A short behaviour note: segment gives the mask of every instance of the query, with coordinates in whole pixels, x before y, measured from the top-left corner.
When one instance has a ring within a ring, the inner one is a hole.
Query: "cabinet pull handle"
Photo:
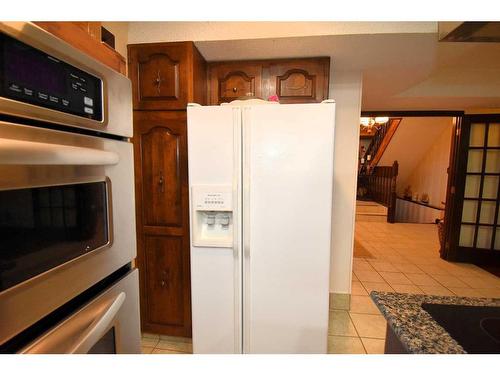
[[[160,175],[158,183],[160,187],[160,192],[163,193],[164,193],[165,189],[164,191],[164,182],[163,171],[160,171]]]
[[[162,288],[163,287],[168,287],[168,272],[169,271],[165,270],[163,271],[162,272],[162,278],[160,282]]]
[[[157,72],[157,76],[154,82],[157,87],[157,91],[159,96],[161,89],[161,83],[165,80],[162,78],[161,77],[159,69]]]

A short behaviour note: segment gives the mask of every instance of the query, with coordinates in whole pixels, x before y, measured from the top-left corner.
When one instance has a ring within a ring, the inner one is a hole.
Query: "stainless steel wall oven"
[[[136,253],[133,175],[131,85],[127,78],[103,65],[31,23],[8,22],[0,24],[0,353],[138,353],[140,341],[137,272],[131,265]]]

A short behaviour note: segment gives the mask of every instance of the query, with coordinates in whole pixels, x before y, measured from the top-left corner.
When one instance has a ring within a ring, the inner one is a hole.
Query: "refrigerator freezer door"
[[[241,237],[239,228],[241,199],[240,187],[241,173],[241,109],[236,107],[214,107],[188,107],[188,138],[191,223],[191,273],[192,307],[193,349],[194,353],[241,353]],[[202,216],[207,227],[212,226],[222,233],[226,224],[226,216],[231,213],[227,224],[232,226],[231,233],[232,243],[212,241],[206,237],[201,239],[194,234],[197,223],[192,222]],[[205,205],[205,193],[210,194]],[[213,212],[212,218],[204,213]],[[201,196],[204,203],[198,202]]]
[[[329,298],[329,278],[333,168],[333,150],[335,105],[331,103],[319,104],[309,104],[243,107],[243,239],[244,253],[243,264],[244,272],[243,349],[245,353],[326,353],[327,341]]]

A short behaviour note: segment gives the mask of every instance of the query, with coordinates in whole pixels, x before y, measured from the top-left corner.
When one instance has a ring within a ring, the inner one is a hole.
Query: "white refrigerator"
[[[188,146],[191,228],[191,254],[192,328],[194,353],[326,353],[328,325],[334,131],[335,103],[331,101],[315,104],[282,104],[251,100],[218,106],[201,106],[193,104],[188,107]]]

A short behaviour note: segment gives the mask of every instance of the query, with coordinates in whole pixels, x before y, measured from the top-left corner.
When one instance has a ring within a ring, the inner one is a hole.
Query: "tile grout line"
[[[360,336],[357,328],[353,321],[350,313],[351,313],[350,309],[349,308],[348,313],[349,319],[354,328],[355,332],[356,330],[357,337],[361,343],[364,351],[366,352],[363,354],[368,354],[368,353],[365,346],[363,342],[363,340],[361,340],[361,336]]]

